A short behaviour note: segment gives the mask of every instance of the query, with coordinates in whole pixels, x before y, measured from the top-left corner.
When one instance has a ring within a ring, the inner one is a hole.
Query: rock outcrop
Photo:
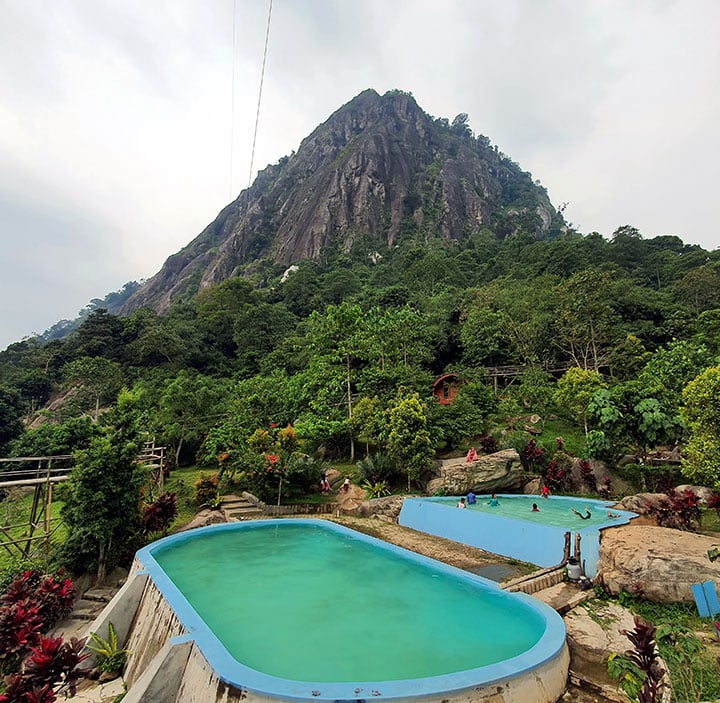
[[[253,184],[220,212],[215,220],[187,246],[167,259],[161,271],[137,289],[119,309],[123,315],[143,306],[163,312],[177,299],[241,273],[262,259],[285,264],[319,258],[322,250],[330,246],[349,252],[357,239],[377,243],[378,248],[394,245],[403,229],[450,242],[464,239],[468,233],[486,224],[505,237],[522,228],[543,239],[553,222],[562,222],[543,188],[480,134],[476,139],[464,121],[435,119],[423,111],[408,92],[392,91],[382,95],[367,89],[341,108],[303,140],[297,152],[260,172]]]
[[[196,514],[194,518],[186,525],[181,529],[183,531],[205,526],[227,522],[227,517],[221,510],[215,510],[205,509]]]
[[[565,615],[564,620],[567,631],[567,640],[570,651],[570,678],[579,680],[585,685],[589,684],[601,692],[604,700],[623,702],[628,700],[619,688],[617,682],[610,677],[607,670],[608,657],[613,653],[624,653],[633,648],[625,632],[634,629],[634,620],[630,611],[616,603],[592,601],[592,605],[582,604],[574,608]],[[669,701],[671,693],[668,685],[663,694],[662,701]]]
[[[699,534],[655,526],[635,526],[631,524],[603,531],[600,543],[597,581],[601,582],[609,592],[616,595],[623,591],[640,595],[646,599],[657,602],[694,602],[691,585],[710,580],[720,583],[720,562],[710,562],[707,551],[717,544],[717,540]]]
[[[567,632],[567,640],[571,656],[571,673],[584,681],[588,681],[602,689],[606,695],[617,690],[617,683],[611,679],[607,671],[607,659],[611,652],[623,653],[632,646],[623,631],[632,629],[634,625],[633,616],[629,611],[615,603],[607,602],[602,605],[600,609],[594,607],[592,612],[583,604],[574,608],[563,617]],[[616,701],[627,700],[618,691]]]
[[[512,492],[522,491],[527,476],[523,469],[519,455],[515,449],[506,449],[492,454],[482,455],[475,461],[467,462],[464,457],[442,460],[435,470],[436,476],[428,482],[426,490],[429,495],[440,494],[461,495],[472,489],[475,493]]]

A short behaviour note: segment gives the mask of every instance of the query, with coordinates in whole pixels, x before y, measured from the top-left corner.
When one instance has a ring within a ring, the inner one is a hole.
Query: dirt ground
[[[479,573],[495,580],[504,581],[530,573],[538,568],[533,565],[507,558],[472,547],[417,531],[380,518],[363,518],[346,516],[332,518],[335,522],[422,555],[473,573]],[[493,578],[493,574],[497,574],[501,578]]]

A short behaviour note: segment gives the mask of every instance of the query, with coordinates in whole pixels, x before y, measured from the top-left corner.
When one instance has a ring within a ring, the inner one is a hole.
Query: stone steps
[[[222,496],[221,508],[225,514],[229,519],[241,520],[250,517],[254,517],[263,515],[263,511],[255,505],[245,499],[233,494]]]

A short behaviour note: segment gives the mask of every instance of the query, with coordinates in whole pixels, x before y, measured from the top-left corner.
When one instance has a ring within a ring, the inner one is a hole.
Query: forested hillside
[[[609,241],[597,234],[583,236],[571,232],[544,242],[522,233],[500,240],[487,228],[459,243],[434,242],[367,249],[356,243],[349,254],[328,247],[319,261],[302,261],[289,272],[278,266],[263,288],[241,277],[231,278],[171,307],[163,317],[145,308],[121,318],[96,309],[70,337],[45,343],[30,339],[12,345],[0,355],[3,453],[14,455],[66,453],[83,446],[91,435],[99,412],[113,404],[123,388],[141,419],[141,427],[172,448],[180,463],[200,461],[217,466],[215,456],[233,448],[238,453],[256,429],[292,425],[308,454],[320,449],[328,458],[388,449],[390,413],[401,401],[416,397],[433,452],[461,446],[493,428],[493,416],[559,413],[589,430],[586,454],[609,457],[628,448],[639,453],[656,444],[685,439],[691,418],[681,419],[682,388],[718,361],[720,343],[720,256],[671,236],[646,239],[628,226],[618,229]],[[450,370],[465,380],[453,405],[439,406],[429,396],[434,376]],[[510,364],[526,366],[526,372],[507,387],[501,378],[497,394],[485,368]],[[542,369],[560,361],[573,367],[558,380]]]
[[[290,464],[279,467],[276,452],[353,461],[368,454],[377,465],[364,473],[418,483],[434,455],[482,441],[488,446],[525,446],[522,416],[559,417],[581,433],[580,454],[612,461],[626,451],[643,458],[657,444],[684,442],[686,476],[712,485],[720,475],[720,370],[720,255],[666,235],[645,240],[631,225],[618,228],[609,240],[596,233],[581,235],[554,209],[540,183],[468,126],[466,114],[450,120],[430,118],[407,93],[365,91],[340,109],[303,141],[297,153],[266,169],[213,223],[144,285],[130,284],[110,298],[119,316],[97,307],[66,337],[23,340],[0,353],[0,452],[13,456],[67,454],[90,445],[105,417],[123,417],[123,434],[129,423],[170,448],[175,463],[230,468],[263,494],[262,471],[292,483]],[[455,402],[441,405],[430,395],[434,377],[450,372]],[[510,374],[497,367],[519,366]]]

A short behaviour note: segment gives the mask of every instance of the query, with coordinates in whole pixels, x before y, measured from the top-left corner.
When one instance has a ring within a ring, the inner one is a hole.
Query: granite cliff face
[[[411,95],[394,90],[382,96],[368,89],[338,110],[302,142],[297,152],[260,172],[253,185],[220,212],[216,219],[187,246],[168,258],[161,271],[144,284],[124,305],[121,312],[128,313],[140,307],[151,307],[162,313],[174,300],[237,274],[246,265],[259,259],[288,264],[305,258],[316,259],[326,246],[349,250],[358,238],[377,243],[377,247],[390,246],[406,236],[460,240],[485,224],[502,238],[521,228],[542,239],[558,217],[544,190],[514,163],[491,146],[487,137],[474,137],[461,114],[453,121],[434,119],[421,110]]]

